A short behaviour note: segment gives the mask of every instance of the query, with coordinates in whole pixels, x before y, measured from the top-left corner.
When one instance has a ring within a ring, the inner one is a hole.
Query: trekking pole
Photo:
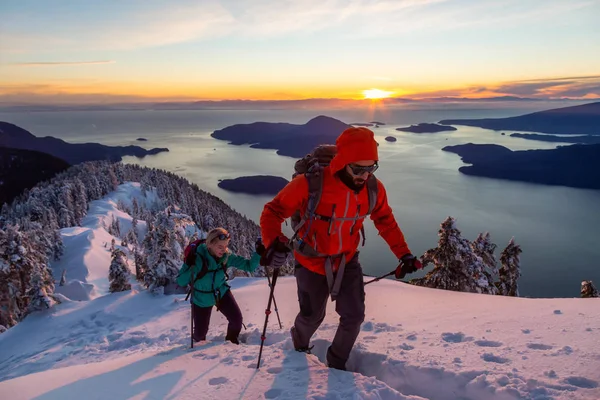
[[[267,308],[265,311],[265,321],[263,329],[263,332],[261,336],[261,344],[259,352],[258,360],[257,364],[257,368],[259,370],[262,353],[264,342],[266,338],[266,332],[268,321],[269,315],[271,312],[271,304],[274,297],[274,290],[277,279],[279,272],[279,268],[275,268],[273,272],[273,277],[272,284],[270,288],[270,293]]]
[[[378,281],[391,275],[394,275],[396,271],[397,270],[395,270],[376,278],[364,283],[364,285],[365,285]]]
[[[273,293],[273,301],[274,307],[277,317],[280,328],[281,330],[282,328],[282,324],[280,318],[280,314],[279,316],[277,304]],[[267,277],[269,288],[271,285],[271,281],[269,276],[267,272]]]
[[[194,320],[194,307],[193,303],[194,293],[194,282],[195,284],[193,277],[193,265],[191,268],[190,282],[191,280],[191,286],[186,296],[185,301],[187,301],[191,294],[190,304],[191,308],[191,314],[190,312],[191,317],[190,326],[190,332],[191,348],[193,349],[194,345],[193,332],[194,326],[193,328]]]

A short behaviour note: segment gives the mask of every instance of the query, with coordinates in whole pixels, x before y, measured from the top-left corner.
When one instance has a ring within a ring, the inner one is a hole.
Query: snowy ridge
[[[60,230],[64,245],[67,250],[60,260],[52,263],[55,277],[58,281],[63,269],[66,270],[67,282],[65,286],[56,286],[55,291],[73,300],[89,300],[109,293],[108,268],[111,262],[110,243],[113,238],[117,244],[121,244],[121,239],[108,233],[104,226],[109,226],[113,217],[118,220],[123,232],[128,232],[131,228],[133,218],[128,214],[118,209],[116,204],[120,201],[130,206],[134,198],[150,206],[157,196],[152,192],[142,194],[139,183],[129,182],[118,186],[117,190],[101,199],[90,202],[88,214],[83,218],[80,227],[64,228]],[[145,221],[138,221],[137,229],[139,237],[143,238],[147,230],[147,225]],[[132,262],[133,257],[128,248],[119,246],[129,257]],[[129,269],[134,272],[133,266]]]

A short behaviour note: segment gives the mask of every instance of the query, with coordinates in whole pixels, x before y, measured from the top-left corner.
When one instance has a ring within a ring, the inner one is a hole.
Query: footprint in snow
[[[531,332],[531,330],[527,329],[523,329],[521,330],[523,334],[530,334]]]
[[[411,334],[406,337],[407,340],[416,341],[417,339],[417,335],[415,334]]]
[[[409,350],[413,350],[414,348],[414,346],[409,345],[405,343],[402,343],[404,344],[398,346],[398,348],[409,351]]]
[[[477,346],[484,347],[500,347],[504,344],[503,343],[495,341],[483,340],[477,340],[479,341],[475,341],[475,343]]]
[[[510,360],[509,359],[494,355],[495,354],[489,353],[484,353],[481,357],[484,361],[489,362],[491,362],[503,364],[510,362]]]
[[[565,379],[564,382],[577,387],[582,388],[590,389],[597,388],[599,384],[597,383],[599,382],[583,377],[572,376]]]
[[[256,357],[252,355],[246,355],[242,356],[242,358],[243,361],[248,361],[253,359]]]
[[[281,367],[273,367],[268,369],[267,368],[267,372],[271,374],[279,374],[284,369]]]
[[[282,394],[282,390],[283,389],[273,388],[264,393],[265,398],[268,399],[274,399],[278,397]]]
[[[553,348],[554,347],[549,345],[537,343],[528,343],[527,346],[528,348],[536,350],[549,350]]]
[[[218,385],[223,384],[228,382],[228,379],[225,377],[218,377],[216,378],[211,378],[209,381],[209,385]]]
[[[562,314],[562,311],[560,310],[554,310],[554,314],[558,314],[556,315]]]
[[[460,332],[454,333],[445,332],[447,333],[442,333],[442,339],[447,342],[454,343],[458,343],[468,341],[473,339],[470,337],[465,337],[464,333]]]

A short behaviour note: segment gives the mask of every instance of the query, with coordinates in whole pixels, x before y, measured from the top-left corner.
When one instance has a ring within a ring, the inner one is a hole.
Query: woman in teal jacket
[[[249,272],[253,272],[259,266],[260,256],[256,251],[249,259],[231,253],[228,248],[230,237],[229,233],[223,228],[215,228],[208,233],[205,243],[200,245],[196,248],[196,260],[194,265],[190,266],[184,263],[180,270],[177,280],[179,286],[185,287],[193,282],[194,287],[192,301],[194,318],[194,325],[193,338],[195,342],[206,340],[213,306],[217,306],[217,310],[221,312],[228,320],[226,339],[234,343],[239,344],[238,336],[241,331],[243,318],[241,311],[231,291],[230,287],[226,282],[226,271],[229,266]],[[203,268],[205,262],[208,268]]]

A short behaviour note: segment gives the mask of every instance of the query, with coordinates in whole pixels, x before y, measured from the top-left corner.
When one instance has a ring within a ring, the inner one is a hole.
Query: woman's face
[[[228,248],[229,240],[217,240],[217,241],[211,244],[210,244],[209,248],[216,257],[219,258],[223,257],[227,252]]]

